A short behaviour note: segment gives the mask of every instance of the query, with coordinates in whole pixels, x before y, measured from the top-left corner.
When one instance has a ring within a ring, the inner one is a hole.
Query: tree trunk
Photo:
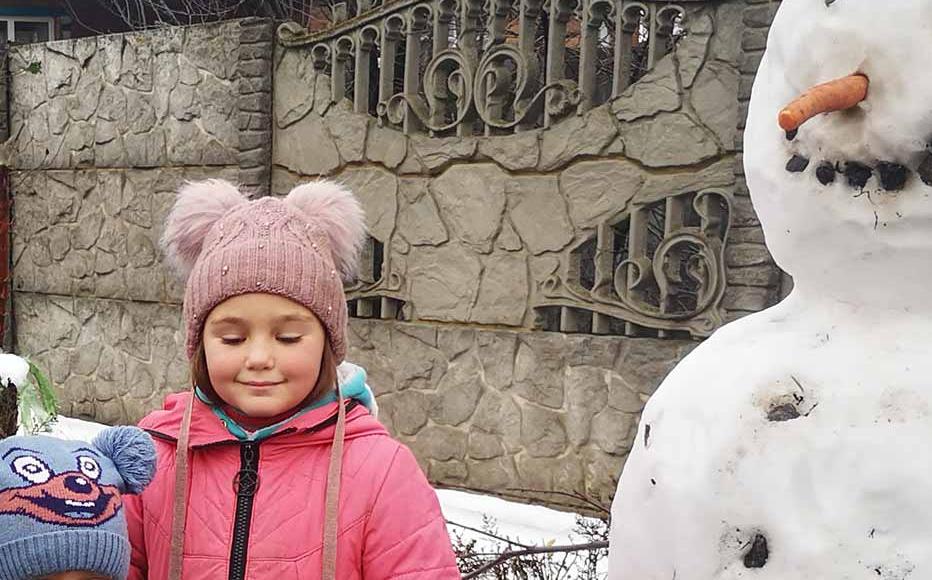
[[[13,385],[6,387],[0,387],[0,439],[15,435],[17,431],[18,423],[18,395],[17,388]]]

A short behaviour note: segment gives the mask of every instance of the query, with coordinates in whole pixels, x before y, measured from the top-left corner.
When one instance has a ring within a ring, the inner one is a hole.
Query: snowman
[[[932,68],[932,0],[783,0],[775,19],[753,91],[746,132],[745,168],[749,187],[772,256],[794,278],[794,289],[781,304],[721,328],[674,368],[646,407],[612,507],[608,580],[721,580],[743,578],[774,580],[932,580]]]

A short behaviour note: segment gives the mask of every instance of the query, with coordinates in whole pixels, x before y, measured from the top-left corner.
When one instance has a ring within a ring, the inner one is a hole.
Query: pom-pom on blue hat
[[[103,431],[90,443],[64,440],[43,436],[12,437],[0,441],[0,580],[26,580],[67,571],[77,570],[93,572],[118,580],[124,580],[129,572],[130,548],[121,494],[141,492],[154,476],[156,459],[154,446],[148,434],[135,427],[114,427]]]

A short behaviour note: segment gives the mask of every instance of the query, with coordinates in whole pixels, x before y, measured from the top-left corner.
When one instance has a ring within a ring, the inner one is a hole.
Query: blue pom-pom
[[[154,477],[156,469],[156,455],[155,448],[150,435],[138,427],[126,426],[119,426],[106,429],[100,432],[91,444],[112,460],[125,483],[125,491],[132,494],[141,493]]]

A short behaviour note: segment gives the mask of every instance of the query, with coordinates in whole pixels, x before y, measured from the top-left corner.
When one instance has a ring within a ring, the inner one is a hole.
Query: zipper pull
[[[233,487],[235,494],[239,497],[253,497],[257,492],[259,485],[258,460],[258,452],[257,445],[253,443],[248,443],[243,446],[241,457],[241,468],[235,475],[233,481]]]

